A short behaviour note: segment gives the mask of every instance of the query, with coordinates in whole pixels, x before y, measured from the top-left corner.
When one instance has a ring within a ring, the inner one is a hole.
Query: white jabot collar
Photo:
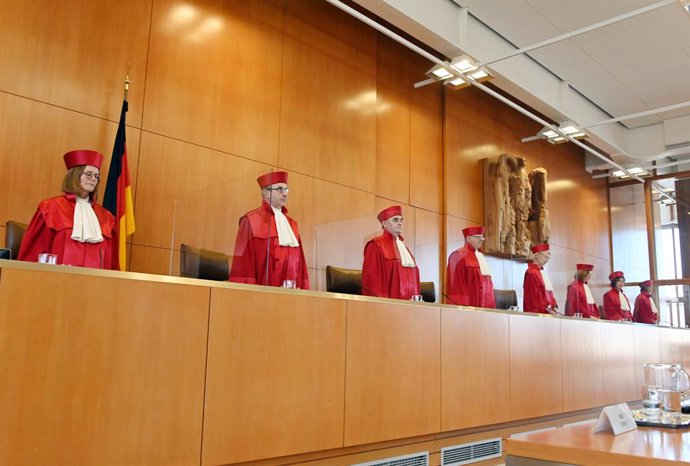
[[[407,268],[415,267],[416,265],[413,258],[402,241],[401,241],[399,237],[395,237],[396,244],[401,260],[403,267],[409,267]]]
[[[542,268],[540,271],[542,278],[544,282],[546,292],[547,291],[553,291],[553,286],[545,270]]]
[[[650,296],[649,295],[650,305],[651,303],[652,312],[657,315],[658,315],[658,309],[652,297]]]
[[[628,300],[627,297],[622,290],[618,290],[619,292],[619,297],[621,306],[621,310],[628,311],[630,311],[630,305]]]
[[[594,304],[595,302],[592,294],[590,289],[586,283],[583,283],[584,291],[585,291],[586,299],[587,304]]]
[[[490,268],[483,254],[478,250],[476,250],[475,253],[480,269],[480,274],[484,276],[490,276],[491,274]]]
[[[299,247],[299,243],[286,217],[281,210],[271,206],[274,213],[279,244],[280,246]]]
[[[73,227],[71,239],[79,242],[96,243],[102,242],[103,238],[100,224],[91,204],[88,199],[84,199],[76,196],[76,200],[73,221]]]

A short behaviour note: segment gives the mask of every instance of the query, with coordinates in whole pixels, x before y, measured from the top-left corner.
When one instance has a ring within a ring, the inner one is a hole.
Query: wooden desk
[[[611,432],[593,433],[595,422],[589,424],[569,426],[506,439],[505,443],[506,457],[506,466],[513,464],[525,465],[530,463],[527,458],[548,462],[536,461],[532,464],[551,464],[547,462],[600,466],[615,465],[638,466],[672,464],[690,464],[690,429],[667,429],[644,427],[616,436]]]

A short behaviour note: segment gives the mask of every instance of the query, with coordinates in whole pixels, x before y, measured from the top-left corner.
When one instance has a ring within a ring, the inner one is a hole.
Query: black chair
[[[420,292],[423,298],[423,301],[432,303],[436,302],[435,286],[434,282],[420,282]]]
[[[186,244],[181,244],[180,249],[180,275],[184,277],[221,281],[227,281],[229,278],[229,256],[221,252],[204,249],[195,248]]]
[[[29,225],[26,224],[10,220],[6,222],[5,237],[5,247],[10,250],[10,259],[17,259],[22,240]]]
[[[515,290],[509,289],[511,290],[494,289],[495,304],[497,309],[501,309],[506,310],[513,306],[518,306],[517,294]]]
[[[362,294],[362,270],[340,268],[328,265],[326,269],[326,287],[327,291],[347,294],[358,295]]]

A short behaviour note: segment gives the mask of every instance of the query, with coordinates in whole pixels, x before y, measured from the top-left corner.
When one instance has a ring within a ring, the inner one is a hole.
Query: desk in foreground
[[[638,466],[672,464],[690,464],[690,430],[641,427],[635,430],[616,436],[611,431],[605,432],[593,433],[595,423],[570,426],[510,438],[505,441],[506,456],[506,466],[530,464],[526,459],[541,460],[532,464],[548,464],[557,463],[604,466],[615,465]]]

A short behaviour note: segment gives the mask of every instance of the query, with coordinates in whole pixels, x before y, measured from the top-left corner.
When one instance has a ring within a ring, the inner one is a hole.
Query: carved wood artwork
[[[528,174],[524,158],[503,154],[494,162],[489,162],[486,172],[485,219],[486,238],[484,248],[485,253],[508,257],[527,257],[531,245],[548,241],[550,230],[546,192],[546,170],[539,167]]]

